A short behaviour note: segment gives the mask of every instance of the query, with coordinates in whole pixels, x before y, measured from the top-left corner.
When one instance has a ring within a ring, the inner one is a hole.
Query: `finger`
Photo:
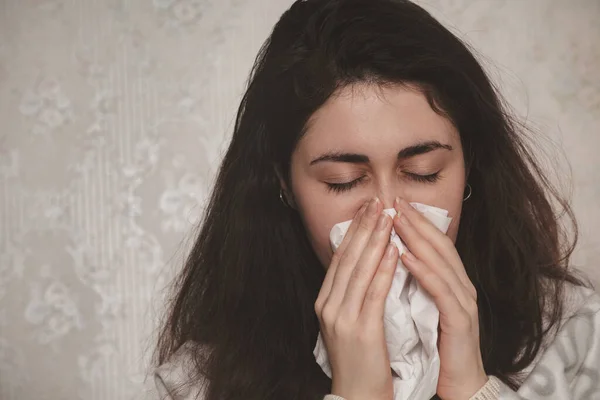
[[[449,264],[417,230],[405,214],[395,215],[394,222],[394,226],[399,235],[413,255],[444,280],[456,295],[461,304],[466,304],[469,294],[466,287],[462,283],[454,270]]]
[[[413,207],[405,200],[401,198],[397,198],[395,206],[399,213],[404,213],[413,224],[418,231],[431,243],[438,253],[444,257],[447,261],[451,263],[457,274],[463,283],[470,282],[457,251],[450,238],[442,232],[435,226],[422,214]]]
[[[390,241],[390,234],[392,226],[392,220],[386,213],[381,213],[376,226],[350,277],[344,297],[341,305],[340,312],[345,312],[349,315],[356,316],[359,314],[364,302],[365,294],[382,260],[386,247]]]
[[[465,307],[460,301],[451,287],[440,275],[435,272],[427,265],[418,259],[411,252],[407,251],[402,254],[401,259],[403,263],[409,271],[418,282],[432,297],[440,313],[440,322],[442,329],[449,333],[460,333],[471,332],[476,326],[476,320],[473,320],[471,313],[473,306],[472,304]]]
[[[400,213],[404,213],[413,224],[418,231],[428,240],[442,257],[447,260],[459,278],[461,282],[472,296],[476,298],[476,290],[468,276],[458,253],[451,239],[430,222],[426,217],[419,212],[404,199],[398,198],[394,206]]]
[[[314,307],[320,308],[329,295],[340,259],[347,245],[351,240],[358,227],[360,220],[370,201],[366,201],[356,214],[353,219],[340,245],[334,252],[332,259],[327,271]]]
[[[338,247],[336,251],[343,253],[348,246],[348,243],[351,241],[354,234],[358,229],[362,217],[367,208],[371,201],[370,199],[363,204],[352,221],[342,241]]]
[[[377,199],[373,199],[370,203],[360,219],[358,226],[352,238],[348,243],[347,248],[341,256],[335,274],[329,296],[327,300],[327,304],[334,309],[338,309],[344,297],[350,277],[362,253],[368,242],[377,221],[381,206],[381,202]]]
[[[364,318],[366,323],[376,323],[382,320],[384,316],[386,298],[389,292],[393,279],[398,260],[398,249],[394,243],[388,243],[384,255],[366,292],[359,318]]]
[[[450,265],[458,277],[460,281],[464,286],[472,297],[476,298],[476,289],[469,278],[459,255],[452,240],[435,226],[422,214],[413,207],[404,199],[397,198],[394,206],[398,212],[405,215],[412,223],[415,228],[434,248]]]

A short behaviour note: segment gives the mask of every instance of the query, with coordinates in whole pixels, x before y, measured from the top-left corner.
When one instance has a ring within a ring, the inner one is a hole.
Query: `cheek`
[[[458,232],[461,213],[461,209],[459,206],[458,209],[455,213],[449,213],[452,217],[452,221],[448,229],[447,236],[451,238],[454,244],[456,241]]]
[[[304,203],[299,201],[297,205],[309,239],[314,251],[324,267],[327,268],[330,262],[333,253],[330,246],[329,239],[329,233],[331,229],[337,222],[342,221],[336,217],[336,213],[326,209],[326,207],[318,207]]]
[[[452,220],[447,232],[447,236],[451,238],[454,243],[456,242],[462,212],[464,192],[463,190],[464,184],[464,179],[457,179],[445,192],[443,196],[440,197],[441,208],[447,209]]]
[[[434,188],[429,189],[425,192],[412,195],[409,198],[410,201],[419,202],[448,210],[448,214],[452,219],[451,223],[446,234],[455,242],[457,237],[461,215],[463,202],[463,190],[464,180],[455,177],[452,181],[448,180],[442,184]]]
[[[334,195],[318,187],[311,181],[298,178],[293,186],[294,193],[297,209],[303,222],[309,240],[317,256],[321,262],[324,268],[328,268],[333,252],[330,245],[329,238],[329,234],[333,226],[340,222],[352,219],[356,211],[353,203],[346,204],[346,202],[337,200]]]
[[[447,232],[447,236],[451,238],[454,243],[456,242],[460,221],[462,211],[463,199],[463,194],[462,190],[453,190],[445,196],[441,197],[439,203],[441,208],[448,210],[448,213],[452,220]],[[460,188],[461,186],[455,186]]]

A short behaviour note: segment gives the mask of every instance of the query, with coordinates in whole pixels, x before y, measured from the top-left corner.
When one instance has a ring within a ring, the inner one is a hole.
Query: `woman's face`
[[[423,94],[419,90],[398,86],[381,86],[362,84],[347,87],[332,97],[312,116],[306,133],[292,154],[291,169],[292,194],[295,206],[303,220],[313,247],[324,267],[328,267],[333,253],[329,243],[329,232],[336,223],[351,219],[364,202],[376,196],[383,202],[383,208],[392,208],[396,197],[400,196],[411,202],[418,202],[446,209],[453,219],[447,235],[456,241],[465,184],[465,168],[459,134],[449,121],[432,110]]]

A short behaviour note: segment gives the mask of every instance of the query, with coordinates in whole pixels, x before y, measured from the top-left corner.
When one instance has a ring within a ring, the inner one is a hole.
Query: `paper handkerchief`
[[[432,299],[410,274],[399,260],[385,306],[384,325],[386,340],[393,374],[394,400],[429,400],[436,392],[440,363],[437,345],[439,313]],[[410,203],[441,231],[446,233],[451,221],[446,210],[418,203]],[[316,360],[326,374],[331,378],[331,370],[325,345],[320,332],[313,352]],[[335,225],[330,232],[330,243],[334,251],[339,247],[352,221],[350,220]],[[390,240],[398,246],[401,255],[405,246],[392,228]],[[385,209],[384,212],[393,217],[397,212],[393,209]]]

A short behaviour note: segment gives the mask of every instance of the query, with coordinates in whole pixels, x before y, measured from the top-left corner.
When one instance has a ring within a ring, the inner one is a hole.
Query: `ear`
[[[283,195],[285,199],[292,209],[297,209],[296,206],[291,190],[288,187],[288,186],[278,165],[274,165],[274,170],[277,177],[279,181],[280,187],[281,187],[283,191]]]

